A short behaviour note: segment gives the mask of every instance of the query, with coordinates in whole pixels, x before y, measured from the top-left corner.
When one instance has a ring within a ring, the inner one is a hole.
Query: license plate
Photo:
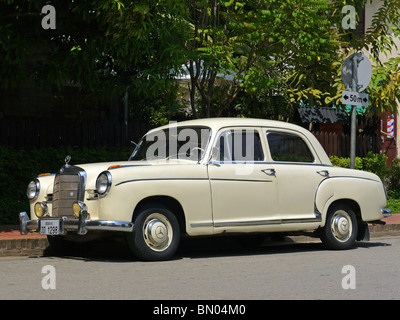
[[[58,235],[63,233],[62,230],[62,224],[61,220],[57,219],[55,220],[40,220],[40,224],[39,233],[43,235]]]

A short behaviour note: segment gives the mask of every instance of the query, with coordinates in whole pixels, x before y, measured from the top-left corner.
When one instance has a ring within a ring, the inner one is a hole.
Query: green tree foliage
[[[373,112],[378,111],[380,112],[389,111],[396,113],[398,104],[400,99],[400,56],[398,53],[399,48],[396,44],[395,39],[400,39],[400,2],[396,0],[376,1],[369,0],[365,1],[346,1],[347,4],[351,4],[361,9],[364,5],[369,5],[377,9],[372,17],[371,24],[364,34],[359,34],[349,31],[341,33],[340,50],[331,66],[331,75],[330,88],[325,86],[326,95],[325,100],[320,102],[320,104],[329,104],[333,101],[337,106],[342,103],[341,98],[342,92],[345,88],[341,78],[341,69],[343,60],[353,53],[363,51],[369,58],[373,67],[373,71],[371,83],[364,92],[369,94],[370,105]],[[393,57],[387,59],[387,55],[395,53]]]
[[[344,30],[342,26],[343,15],[342,10],[343,6],[348,5],[354,6],[360,12],[363,7],[374,1],[334,1],[316,0],[298,1],[294,0],[278,1],[273,0],[255,1],[187,1],[189,10],[187,20],[190,31],[190,40],[186,42],[188,60],[186,67],[191,77],[190,92],[192,112],[195,117],[220,116],[240,102],[242,110],[248,101],[256,101],[270,104],[271,97],[281,97],[286,104],[281,111],[288,116],[289,111],[287,105],[297,106],[301,102],[311,105],[329,106],[333,103],[341,105],[341,93],[344,88],[341,78],[341,66],[346,57],[355,51],[370,50],[374,67],[371,85],[366,92],[370,94],[373,109],[381,111],[388,110],[395,111],[400,94],[399,77],[400,56],[383,63],[381,57],[396,48],[394,38],[399,35],[398,31],[400,2],[394,0],[384,1],[374,15],[371,25],[365,33],[358,33],[351,29]],[[245,100],[239,93],[245,93]],[[246,110],[245,114],[252,114]]]
[[[95,98],[111,98],[117,94],[122,97],[128,91],[130,99],[141,112],[149,111],[161,102],[172,104],[176,95],[177,86],[168,70],[180,64],[183,58],[175,48],[180,47],[176,40],[184,38],[176,35],[175,24],[169,22],[168,14],[173,8],[168,1],[146,1],[146,4],[136,4],[124,5],[117,1],[102,0],[86,1],[57,1],[52,4],[56,10],[56,29],[43,29],[41,22],[45,15],[41,13],[43,1],[8,0],[0,2],[0,54],[3,59],[0,71],[0,88],[8,90],[16,87],[26,79],[33,79],[40,85],[53,85],[60,89],[64,85],[74,85],[89,90]]]
[[[187,44],[188,54],[188,70],[191,76],[191,98],[193,114],[197,111],[194,102],[195,93],[199,92],[203,103],[200,116],[220,115],[231,106],[241,90],[252,96],[271,95],[288,97],[288,91],[292,86],[296,92],[301,83],[306,83],[308,92],[314,94],[318,93],[314,86],[323,76],[323,70],[331,68],[329,64],[336,55],[339,48],[336,34],[333,27],[339,16],[328,12],[333,7],[320,0],[293,0],[279,1],[275,0],[255,1],[189,1],[189,14],[188,22],[192,29],[190,40]],[[218,74],[226,74],[229,80],[218,78]],[[218,94],[218,88],[222,89],[224,94]]]
[[[15,87],[24,79],[31,77],[41,84],[55,84],[60,88],[64,82],[77,84],[90,90],[97,96],[109,97],[117,93],[122,95],[127,91],[142,112],[157,109],[161,102],[162,108],[176,107],[175,99],[177,87],[174,77],[179,72],[186,72],[191,76],[188,84],[191,110],[194,118],[227,115],[240,104],[242,108],[250,107],[248,101],[268,102],[273,96],[286,103],[283,113],[289,112],[287,105],[303,102],[313,105],[341,105],[341,92],[344,87],[340,78],[341,62],[355,50],[369,49],[375,65],[371,86],[366,90],[374,106],[380,110],[394,109],[400,96],[399,81],[400,57],[395,57],[384,63],[380,58],[395,48],[394,37],[399,36],[400,1],[396,0],[385,0],[373,18],[371,27],[361,36],[350,29],[345,31],[341,25],[344,15],[341,11],[344,5],[363,6],[368,0],[254,0],[250,1],[230,0],[143,0],[127,1],[123,0],[59,1],[53,3],[57,13],[57,26],[55,30],[43,30],[41,26],[43,1],[3,0],[0,4],[0,53],[3,58],[0,74],[0,86],[4,89]]]

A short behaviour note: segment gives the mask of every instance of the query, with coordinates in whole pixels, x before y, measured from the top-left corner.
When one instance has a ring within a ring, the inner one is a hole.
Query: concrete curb
[[[47,238],[29,238],[25,239],[0,239],[0,257],[13,256],[32,256],[43,255],[44,250],[48,247],[48,243]]]
[[[384,225],[370,225],[370,233],[372,238],[380,237],[385,236],[400,236],[400,224],[388,224]]]

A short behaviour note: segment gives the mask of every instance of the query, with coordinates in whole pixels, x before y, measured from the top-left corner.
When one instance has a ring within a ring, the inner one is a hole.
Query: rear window
[[[267,138],[272,159],[275,161],[292,162],[304,162],[309,163],[314,162],[314,158],[312,153],[305,142],[302,138],[294,134],[281,132],[267,132]]]

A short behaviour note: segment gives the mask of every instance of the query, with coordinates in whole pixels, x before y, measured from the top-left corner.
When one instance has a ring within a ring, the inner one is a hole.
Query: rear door
[[[289,130],[279,129],[265,129],[264,133],[266,136],[271,164],[275,170],[275,186],[277,190],[278,198],[278,206],[279,216],[283,224],[288,223],[292,223],[315,222],[320,220],[319,214],[315,212],[314,204],[316,191],[320,182],[329,176],[329,167],[321,165],[317,156],[310,142],[301,133]]]

